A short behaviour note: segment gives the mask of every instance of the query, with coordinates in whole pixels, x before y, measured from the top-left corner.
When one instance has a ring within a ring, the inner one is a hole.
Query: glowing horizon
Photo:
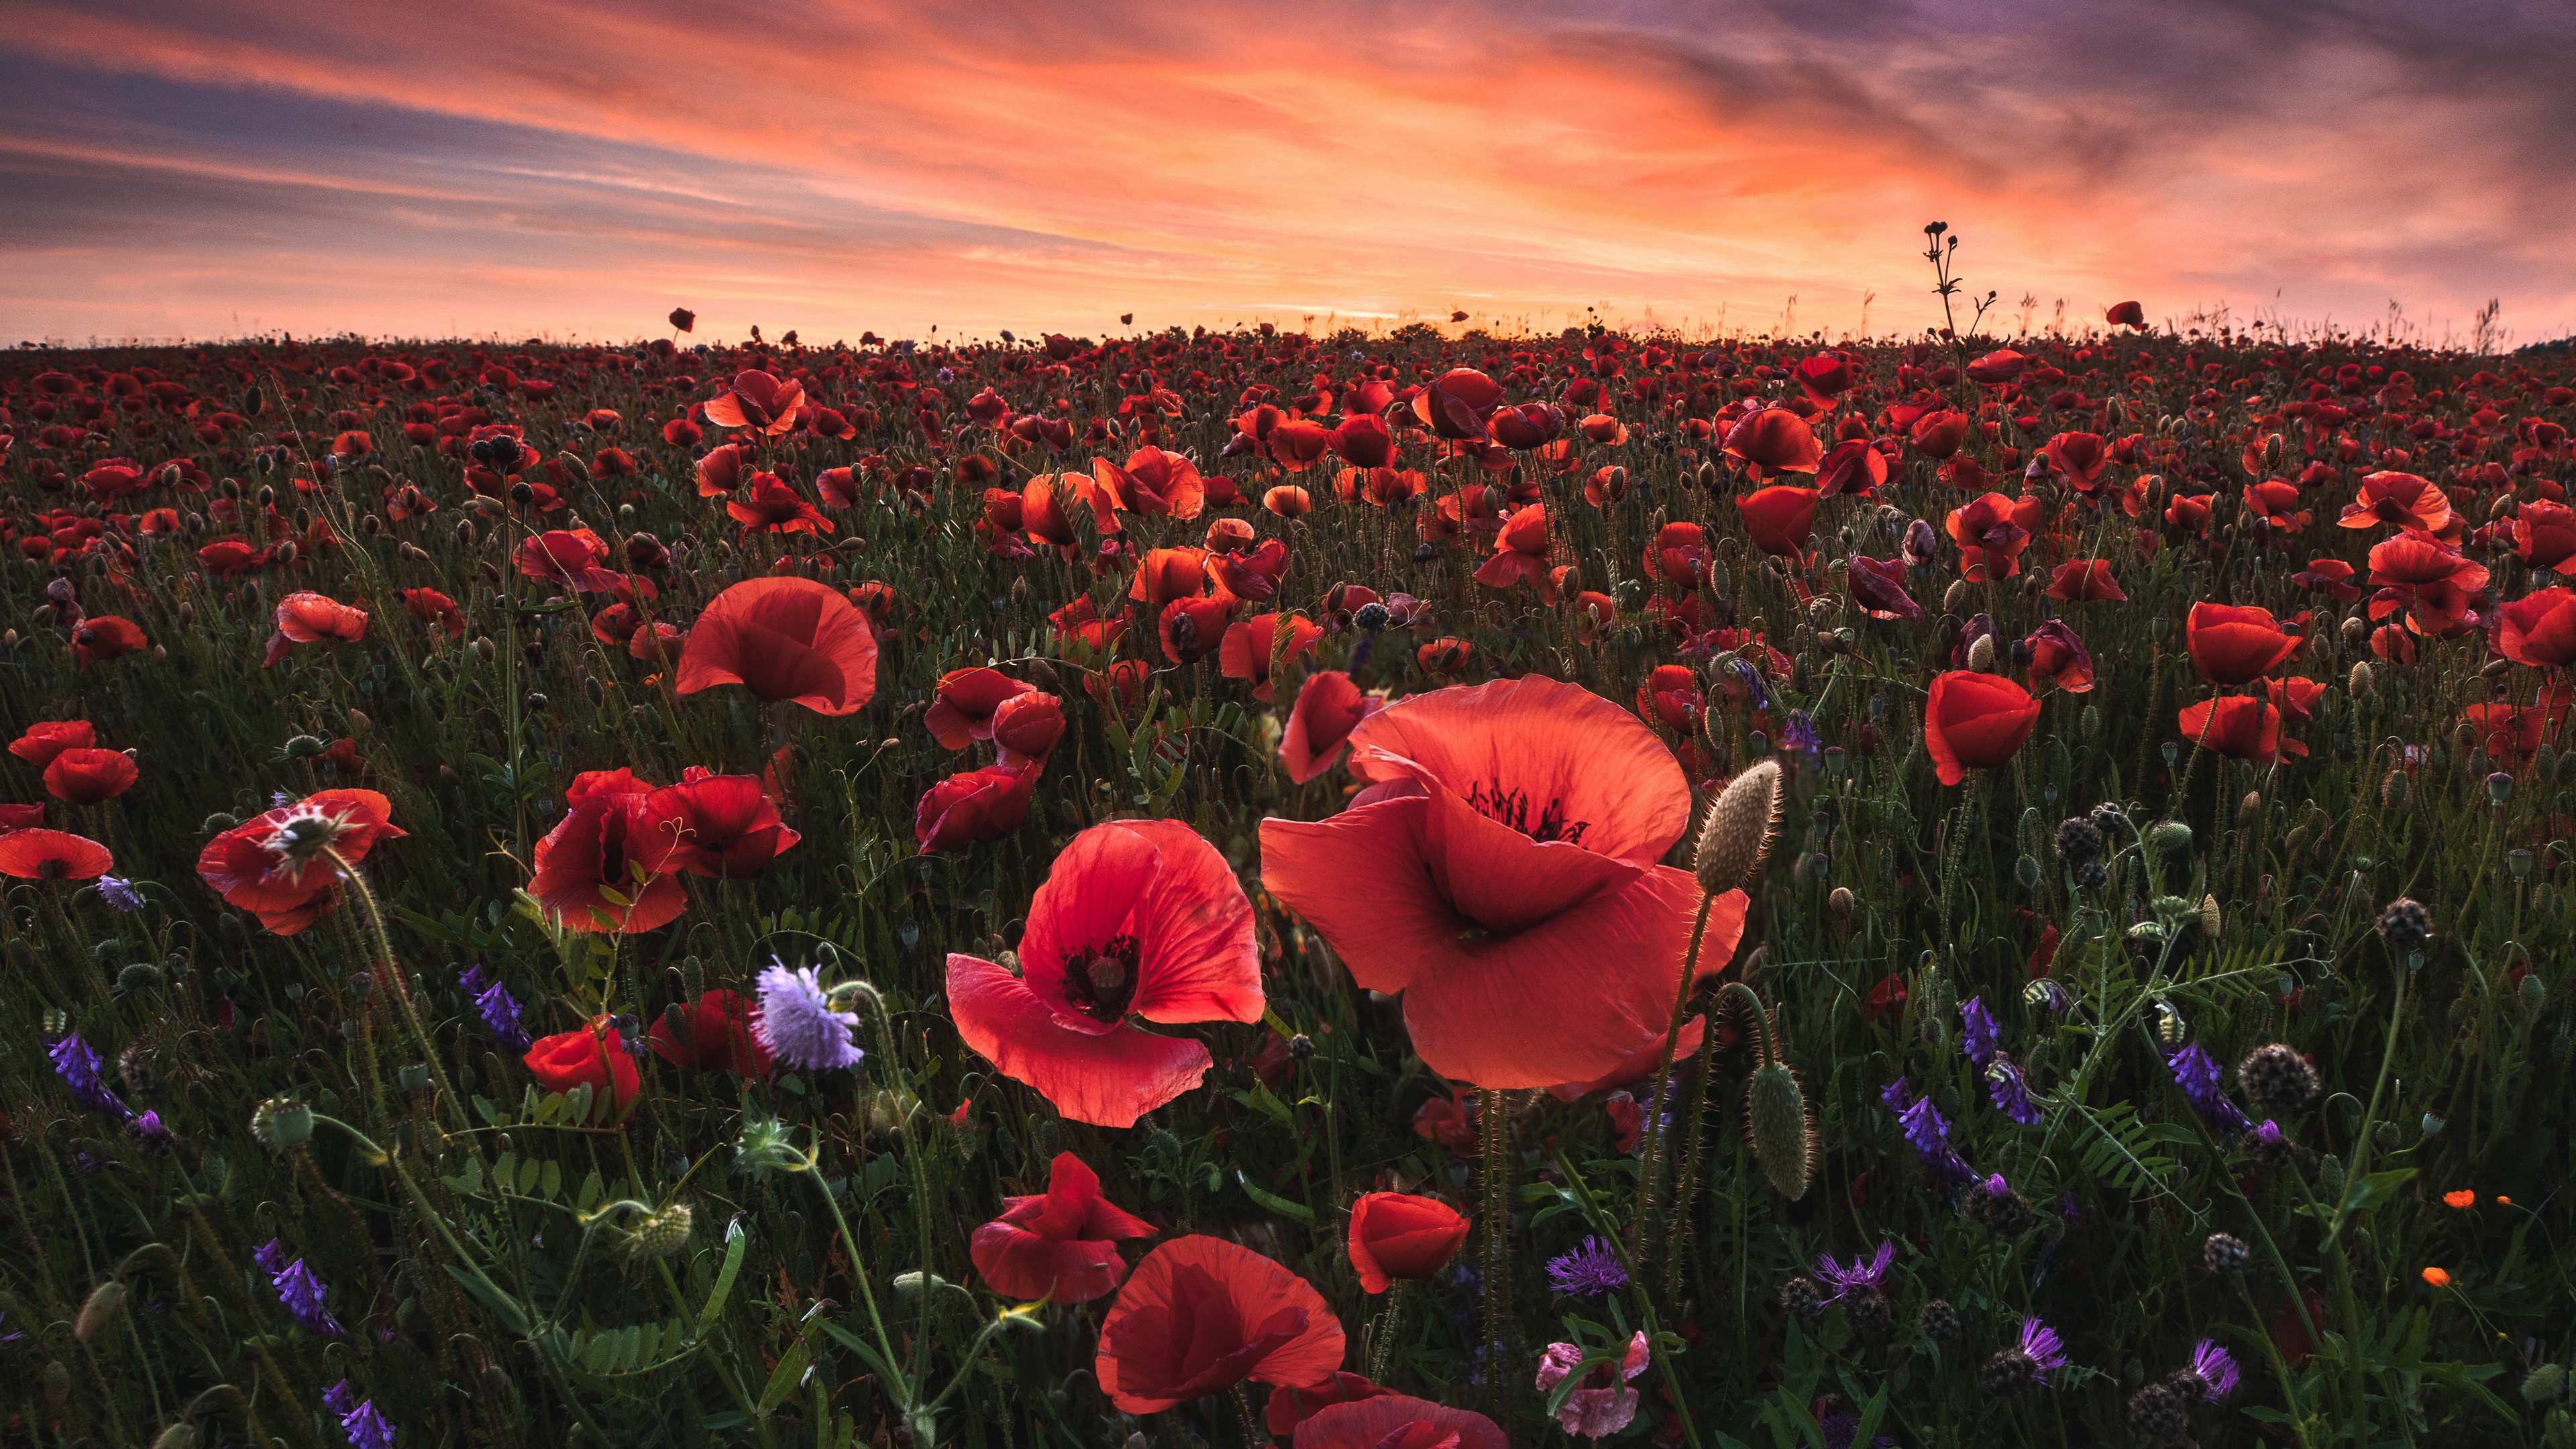
[[[2576,267],[2555,240],[2576,224],[2576,95],[2548,61],[2576,39],[2576,11],[2504,2],[2430,16],[2380,0],[2331,12],[2230,0],[1914,4],[1861,0],[1700,10],[1678,4],[1301,7],[1291,27],[1265,7],[1006,4],[941,15],[859,0],[728,11],[658,0],[608,13],[554,1],[315,11],[279,0],[166,4],[0,0],[0,174],[16,202],[0,223],[0,338],[205,338],[269,333],[613,339],[658,335],[670,307],[694,309],[702,337],[1032,333],[1314,318],[1554,329],[1584,319],[1727,331],[1795,330],[1910,332],[1939,323],[1920,227],[1949,221],[1971,289],[1999,291],[1999,325],[2098,324],[2104,306],[2136,298],[2159,323],[2212,311],[2361,330],[2386,321],[2392,298],[2435,340],[2494,298],[2517,342],[2564,335],[2576,319]]]

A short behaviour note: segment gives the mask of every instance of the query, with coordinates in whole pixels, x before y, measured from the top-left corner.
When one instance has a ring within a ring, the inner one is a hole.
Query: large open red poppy
[[[1794,559],[1802,555],[1811,535],[1820,495],[1816,489],[1783,485],[1764,488],[1735,500],[1751,540],[1766,554]]]
[[[1151,1034],[1128,1023],[1131,1016],[1160,1024],[1259,1020],[1265,1006],[1250,903],[1223,857],[1188,826],[1174,821],[1130,820],[1094,825],[1067,844],[1036,893],[1018,951],[1021,975],[980,958],[952,953],[946,967],[951,1011],[965,1043],[1011,1078],[1029,1084],[1068,1118],[1122,1128],[1195,1086],[1213,1062],[1207,1047],[1195,1039]]]
[[[219,834],[201,850],[197,873],[231,905],[258,914],[264,927],[278,935],[297,934],[330,909],[337,896],[338,872],[327,856],[297,848],[299,841],[317,832],[328,835],[331,849],[352,866],[362,859],[377,840],[403,837],[406,832],[390,824],[391,801],[381,793],[360,789],[333,789],[316,792],[293,805],[281,806]]]
[[[2305,745],[2281,738],[2282,712],[2264,700],[2230,696],[2197,703],[2182,710],[2178,720],[2184,742],[2233,758],[2260,764],[2274,764],[2284,755],[2305,756]]]
[[[655,929],[677,918],[687,907],[687,896],[671,862],[679,847],[673,832],[656,819],[647,794],[602,792],[579,801],[537,845],[529,891],[564,928],[581,932],[632,933]]]
[[[874,698],[878,649],[874,631],[846,595],[810,577],[775,576],[743,580],[717,595],[690,630],[678,664],[676,692],[685,696],[721,684],[742,684],[764,702],[794,702],[825,716],[843,716],[856,712]]]
[[[2439,486],[2416,474],[2394,471],[2380,471],[2365,475],[2353,501],[2345,506],[2337,522],[2348,529],[2368,529],[2390,525],[2428,535],[2440,533],[2450,524],[2454,513],[2447,496]]]
[[[978,666],[948,671],[935,684],[933,701],[923,716],[923,722],[940,745],[952,751],[968,749],[976,741],[992,739],[994,713],[1009,699],[1035,691],[1035,686],[1014,679],[993,668]]]
[[[2204,680],[2222,686],[2241,685],[2264,675],[2297,654],[2304,641],[2281,630],[2270,611],[2259,607],[2203,603],[2194,604],[2186,619],[2186,645],[2193,664]]]
[[[41,770],[47,767],[56,756],[68,750],[94,747],[96,740],[94,725],[85,720],[40,721],[30,725],[8,748],[11,754]]]
[[[1026,819],[1043,762],[997,765],[951,775],[926,791],[916,806],[915,830],[918,848],[925,852],[952,851],[976,842],[1000,839],[1018,830]]]
[[[1099,1386],[1122,1411],[1152,1414],[1251,1381],[1286,1387],[1321,1382],[1338,1368],[1345,1350],[1345,1332],[1318,1292],[1297,1274],[1252,1250],[1217,1238],[1192,1235],[1161,1245],[1143,1259],[1128,1278],[1100,1331],[1095,1373]]]
[[[521,545],[516,556],[516,565],[523,576],[559,583],[581,592],[603,592],[615,588],[624,575],[602,566],[609,553],[607,543],[587,528],[574,530],[554,530],[531,535]]]
[[[1123,467],[1095,458],[1093,478],[1085,493],[1093,511],[1097,530],[1105,534],[1120,531],[1115,511],[1128,511],[1151,516],[1167,516],[1186,521],[1197,517],[1207,503],[1208,483],[1188,458],[1148,445],[1133,452]]]
[[[1816,473],[1824,453],[1813,429],[1792,410],[1776,407],[1748,413],[1729,430],[1722,451],[1746,464],[1750,475],[1756,479],[1776,473]]]
[[[1078,1305],[1112,1293],[1127,1272],[1116,1242],[1155,1235],[1156,1228],[1103,1199],[1097,1173],[1069,1150],[1054,1157],[1046,1190],[1042,1194],[1006,1197],[1001,1216],[973,1230],[969,1256],[992,1290],[1009,1298]]]
[[[779,854],[796,844],[801,836],[783,823],[775,801],[764,791],[760,777],[748,775],[714,775],[700,767],[688,767],[680,784],[655,789],[647,797],[646,819],[670,846],[663,867],[716,879],[740,879],[764,872]]]
[[[364,639],[370,616],[354,606],[342,604],[314,591],[300,591],[288,594],[275,608],[275,631],[268,642],[263,665],[271,668],[285,656],[291,644],[323,642],[348,643]]]
[[[2497,636],[2497,650],[2514,661],[2535,667],[2550,668],[2576,664],[2576,591],[2559,586],[2541,590],[2503,606]]]
[[[139,779],[139,770],[133,760],[122,752],[93,748],[62,750],[45,767],[43,781],[49,794],[72,805],[93,805],[122,794]]]
[[[1657,863],[1688,826],[1691,800],[1682,767],[1648,727],[1617,705],[1576,685],[1533,676],[1412,696],[1371,715],[1351,732],[1351,769],[1377,784],[1336,817],[1316,823],[1266,818],[1261,827],[1264,885],[1331,942],[1363,987],[1403,995],[1415,1050],[1439,1074],[1494,1088],[1542,1087],[1595,1076],[1665,1029],[1700,890],[1690,874]],[[1710,975],[1727,965],[1743,925],[1744,896],[1730,891],[1713,908],[1701,967]]]
[[[1958,785],[1970,770],[2000,768],[2024,745],[2040,717],[2040,705],[2019,684],[1998,675],[1961,670],[1942,673],[1933,680],[1924,714],[1924,742],[1942,785]]]
[[[2488,584],[2490,571],[2465,557],[2458,549],[2425,535],[2409,532],[2385,540],[2370,550],[2368,582],[2380,589],[2368,608],[2374,621],[2405,608],[2418,632],[2446,637],[2457,631],[2474,606],[2473,595]]]
[[[103,845],[81,836],[48,828],[38,827],[13,830],[0,835],[0,875],[32,880],[89,880],[105,874],[113,865],[112,853]]]

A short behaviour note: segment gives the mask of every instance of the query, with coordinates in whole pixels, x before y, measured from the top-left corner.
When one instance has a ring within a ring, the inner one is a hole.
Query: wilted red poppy
[[[2569,562],[2576,559],[2576,509],[2544,498],[2518,504],[2512,524],[2513,549],[2517,557],[2533,568],[2569,573]]]
[[[2305,755],[2305,746],[2281,738],[2282,713],[2266,701],[2238,696],[2227,696],[2189,706],[2180,712],[2179,722],[2183,740],[2228,757],[2261,764],[2275,764],[2284,754]]]
[[[1487,433],[1487,421],[1502,403],[1502,388],[1490,377],[1475,369],[1457,368],[1442,374],[1413,398],[1412,407],[1417,419],[1438,438],[1457,440],[1481,438]]]
[[[2387,524],[2428,534],[2441,533],[2450,523],[2454,514],[2446,494],[2437,485],[2418,475],[2394,471],[2382,471],[2365,474],[2354,500],[2346,505],[2337,521],[2341,527],[2366,530]]]
[[[806,403],[802,385],[791,379],[782,379],[764,371],[746,370],[738,373],[724,392],[705,402],[704,413],[708,420],[724,427],[755,429],[773,437],[793,430]]]
[[[2195,668],[2204,680],[2220,686],[2241,685],[2268,673],[2297,654],[2304,641],[2282,632],[2270,611],[2259,607],[2195,603],[2186,618],[2186,646]]]
[[[528,890],[560,925],[575,932],[638,933],[664,926],[684,912],[688,901],[672,861],[681,844],[653,810],[648,794],[602,792],[583,799],[537,844]]]
[[[1161,1024],[1259,1020],[1264,1006],[1250,904],[1224,857],[1186,825],[1172,821],[1130,820],[1094,825],[1067,845],[1034,897],[1018,952],[1021,974],[963,953],[947,958],[950,1008],[965,1043],[1008,1077],[1029,1084],[1068,1118],[1121,1128],[1197,1085],[1213,1061],[1206,1047],[1196,1039],[1150,1034],[1128,1024],[1130,1016]]]
[[[72,630],[71,641],[76,667],[85,669],[90,663],[112,660],[148,647],[148,640],[140,627],[128,619],[112,615],[94,615],[83,618]]]
[[[1795,558],[1802,556],[1811,535],[1820,496],[1819,490],[1785,485],[1764,488],[1735,500],[1750,538],[1758,548],[1773,556]]]
[[[998,765],[952,775],[927,790],[916,806],[915,830],[918,847],[925,852],[952,851],[974,843],[997,840],[1017,831],[1026,820],[1039,770],[1035,765]]]
[[[1347,1242],[1350,1259],[1365,1292],[1375,1294],[1387,1292],[1394,1280],[1427,1279],[1443,1270],[1470,1233],[1470,1221],[1448,1205],[1433,1199],[1394,1192],[1374,1192],[1361,1195],[1352,1203]]]
[[[230,905],[257,913],[264,927],[279,935],[297,934],[330,909],[337,895],[337,869],[323,847],[353,867],[379,839],[401,838],[407,833],[390,823],[391,805],[387,796],[364,789],[320,790],[293,805],[277,807],[219,834],[202,849],[196,871]]]
[[[727,1071],[750,1078],[766,1075],[774,1064],[774,1056],[752,1030],[753,1002],[737,991],[713,988],[701,994],[696,1004],[658,1017],[647,1035],[654,1053],[683,1070],[702,1072]]]
[[[1962,577],[1970,582],[1991,582],[2019,575],[2019,556],[2026,547],[2041,510],[2036,500],[2013,500],[1991,491],[1947,515],[1947,532],[1960,549]]]
[[[1164,1244],[1147,1255],[1132,1272],[1101,1328],[1094,1374],[1101,1389],[1119,1409],[1136,1414],[1154,1413],[1252,1381],[1284,1387],[1321,1382],[1333,1373],[1345,1354],[1345,1336],[1338,1320],[1312,1286],[1286,1268],[1248,1248],[1216,1238],[1192,1235]]]
[[[877,645],[874,630],[843,593],[816,580],[791,575],[747,579],[719,593],[690,629],[677,669],[676,693],[687,695],[722,684],[742,684],[764,702],[792,701],[825,716],[847,716],[868,704],[876,690]]]
[[[2048,597],[2063,601],[2126,601],[2127,597],[2113,576],[2108,561],[2079,559],[2060,564],[2053,572],[2046,591]]]
[[[0,833],[0,874],[27,880],[92,880],[106,873],[114,864],[111,852],[100,843],[75,834],[36,826]]]
[[[2210,520],[2210,495],[2188,495],[2176,494],[2170,502],[2163,516],[2168,524],[2184,528],[2195,534],[2206,536]]]
[[[672,327],[684,333],[693,331],[695,318],[694,312],[685,308],[673,308],[667,319]]]
[[[92,748],[95,743],[95,728],[86,720],[40,721],[29,726],[9,747],[10,753],[41,770],[48,766],[56,756],[68,750]]]
[[[77,748],[61,751],[45,767],[42,780],[49,794],[70,804],[82,806],[97,804],[122,794],[139,779],[139,770],[133,760],[121,752],[95,748]]]
[[[680,784],[658,788],[647,797],[647,817],[672,845],[661,867],[719,879],[741,879],[764,872],[779,854],[796,844],[801,835],[783,824],[776,803],[763,789],[759,777],[747,775],[714,775],[699,767],[689,767]]]
[[[2497,636],[2497,651],[2518,663],[2543,668],[2565,667],[2576,663],[2576,592],[2560,585],[2538,591],[2503,606]]]
[[[1360,691],[1346,672],[1335,670],[1311,674],[1301,688],[1282,739],[1279,756],[1291,780],[1301,785],[1328,771],[1341,756],[1351,732],[1381,701]]]
[[[1275,613],[1256,616],[1227,628],[1219,652],[1222,677],[1248,680],[1254,684],[1253,698],[1266,703],[1274,698],[1273,668],[1294,664],[1298,659],[1313,652],[1323,632],[1321,626],[1299,616],[1285,616],[1287,634],[1284,642],[1277,635],[1283,616]]]
[[[532,1077],[546,1092],[564,1094],[585,1086],[592,1090],[595,1101],[606,1101],[611,1111],[622,1109],[641,1092],[641,1074],[613,1019],[602,1014],[580,1030],[545,1037],[535,1042],[522,1058]]]
[[[1845,579],[1851,597],[1874,618],[1886,621],[1920,622],[1924,613],[1922,606],[1903,589],[1904,565],[1896,561],[1882,561],[1856,554],[1846,560]]]
[[[1544,504],[1533,504],[1512,513],[1495,537],[1495,553],[1473,574],[1477,581],[1490,587],[1507,588],[1526,583],[1538,590],[1543,603],[1552,605],[1556,600],[1556,587],[1549,568],[1550,518]]]
[[[1634,716],[1581,687],[1536,676],[1411,696],[1370,716],[1352,732],[1352,772],[1377,783],[1351,807],[1325,822],[1262,821],[1263,884],[1328,939],[1364,988],[1402,993],[1415,1050],[1437,1074],[1493,1088],[1542,1087],[1593,1076],[1666,1027],[1679,963],[1700,893],[1691,875],[1656,863],[1689,824],[1689,786],[1671,752]],[[1712,909],[1701,969],[1710,975],[1726,967],[1743,924],[1744,896],[1730,891]]]
[[[2045,447],[2044,455],[2052,468],[2072,486],[2080,491],[2091,492],[2098,484],[2109,455],[2104,438],[2094,433],[2069,432],[2056,434]]]
[[[1766,475],[1785,472],[1811,474],[1817,471],[1824,455],[1813,429],[1797,413],[1785,408],[1765,408],[1746,415],[1729,431],[1722,451],[1748,465],[1748,473],[1757,481]]]
[[[1157,1229],[1103,1199],[1097,1174],[1069,1150],[1054,1157],[1046,1189],[1042,1194],[1005,1197],[1002,1215],[975,1229],[970,1238],[970,1258],[991,1289],[1005,1297],[1070,1305],[1096,1300],[1115,1290],[1127,1270],[1116,1246],[1119,1240],[1154,1236]]]
[[[2002,676],[1958,669],[1934,677],[1924,715],[1924,742],[1942,785],[1959,785],[1970,770],[2001,768],[2024,745],[2039,720],[2041,706],[2021,686]]]
[[[2095,678],[2089,652],[2072,629],[2062,621],[2051,619],[2040,624],[2024,641],[2029,653],[2029,676],[2034,685],[2044,680],[2069,693],[2090,692]]]
[[[1018,695],[1035,692],[1035,687],[988,667],[971,667],[948,672],[935,683],[933,700],[922,720],[938,743],[950,750],[964,750],[977,741],[992,739],[994,712],[1006,701]]]

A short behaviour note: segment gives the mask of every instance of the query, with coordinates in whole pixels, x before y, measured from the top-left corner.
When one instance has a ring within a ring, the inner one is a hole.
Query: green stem
[[[1707,927],[1715,897],[1703,891],[1677,984],[1652,1094],[1647,1104],[1636,1203],[1627,1234],[1629,1251],[1642,1261],[1646,1255],[1662,1141],[1663,1104],[1670,1084],[1679,1034],[1686,1017]]]
[[[1489,1088],[1481,1090],[1484,1243],[1483,1292],[1485,1311],[1486,1378],[1499,1400],[1504,1375],[1501,1371],[1512,1307],[1507,1285],[1509,1268],[1508,1239],[1510,1216],[1511,1142],[1503,1091]]]
[[[376,943],[380,978],[396,1002],[407,1027],[419,1045],[442,1100],[460,1128],[471,1128],[464,1109],[446,1074],[435,1043],[419,1015],[402,967],[396,956],[376,898],[359,871],[332,846],[324,846],[323,853],[361,902]]]

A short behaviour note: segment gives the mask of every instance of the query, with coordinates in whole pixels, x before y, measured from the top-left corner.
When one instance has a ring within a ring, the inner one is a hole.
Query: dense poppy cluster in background
[[[1385,1449],[1611,1439],[1690,1444],[2539,1442],[2567,1425],[2570,779],[2576,393],[2564,353],[2478,359],[2335,336],[2152,333],[2134,302],[2080,335],[1878,341],[1251,329],[961,342],[697,343],[689,314],[639,346],[262,340],[0,359],[7,1016],[0,1326],[12,1435],[64,1443],[1260,1444]]]

